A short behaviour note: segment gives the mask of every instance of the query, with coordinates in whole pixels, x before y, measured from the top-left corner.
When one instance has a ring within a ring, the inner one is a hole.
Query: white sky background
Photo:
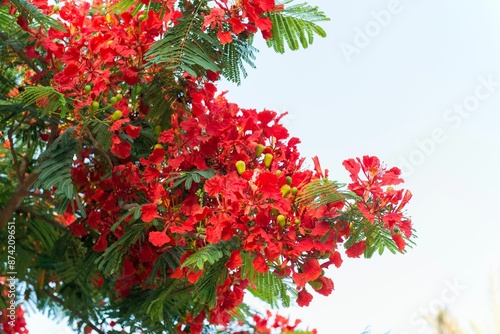
[[[258,42],[257,70],[249,70],[249,77],[238,87],[228,84],[219,85],[221,89],[229,89],[228,98],[242,107],[290,112],[285,122],[292,135],[301,138],[300,152],[307,157],[318,155],[323,167],[330,169],[330,178],[348,183],[348,176],[341,164],[344,159],[366,155],[376,155],[390,167],[397,166],[404,168],[405,187],[415,194],[408,208],[418,235],[417,246],[404,255],[387,253],[369,260],[345,258],[342,266],[329,272],[335,283],[335,291],[328,297],[316,295],[309,308],[293,308],[284,312],[300,318],[311,327],[317,328],[320,334],[359,334],[369,325],[373,334],[389,332],[396,334],[431,333],[421,320],[423,316],[431,314],[437,305],[445,305],[466,325],[473,321],[487,333],[494,333],[488,290],[489,277],[500,268],[500,218],[496,211],[499,206],[500,124],[500,0],[399,0],[398,14],[393,14],[389,23],[377,33],[372,11],[388,10],[390,0],[351,0],[317,1],[309,2],[321,7],[332,20],[321,25],[329,32],[327,38],[319,39],[307,50],[279,55]],[[355,43],[356,29],[374,28],[367,47]],[[49,333],[38,317],[28,320],[30,334]],[[347,44],[360,50],[348,60],[340,48]],[[461,116],[452,110],[455,105],[465,103],[472,112]],[[483,86],[489,77],[494,84],[490,87]],[[51,329],[50,333],[59,334],[68,331]]]

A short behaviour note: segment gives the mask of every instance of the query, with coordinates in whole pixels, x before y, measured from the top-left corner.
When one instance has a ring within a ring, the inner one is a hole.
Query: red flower
[[[219,40],[222,45],[232,42],[233,39],[232,36],[231,32],[227,31],[225,32],[221,32],[217,33],[217,36]]]
[[[297,286],[302,287],[308,282],[317,279],[321,275],[322,271],[318,261],[315,259],[309,259],[302,267],[302,273],[296,273],[294,272],[292,277],[294,281]]]
[[[112,143],[111,152],[116,156],[122,159],[124,159],[130,156],[131,149],[132,145],[128,142],[122,142],[116,134],[111,137]]]
[[[136,126],[129,124],[125,127],[125,131],[131,138],[135,139],[138,138],[139,135],[142,128],[140,126]]]
[[[243,262],[239,250],[237,250],[232,252],[226,264],[226,267],[229,269],[235,269],[239,268],[242,264]]]
[[[142,216],[141,214],[141,219],[145,222],[150,222],[154,219],[160,217],[158,213],[157,205],[155,204],[146,204],[141,207]]]
[[[313,281],[317,284],[311,284],[315,291],[325,296],[326,296],[330,295],[334,288],[334,284],[332,280],[331,279],[324,276],[320,276],[317,280]]]
[[[107,233],[101,235],[94,246],[93,245],[93,250],[95,250],[97,252],[103,252],[107,247]]]
[[[149,242],[155,246],[160,247],[169,242],[170,242],[171,239],[163,232],[152,231],[154,232],[150,232],[148,238]]]
[[[240,34],[241,32],[245,31],[245,27],[244,25],[239,18],[233,17],[229,19],[229,23],[231,24],[232,31],[236,34]]]
[[[297,304],[302,307],[307,306],[309,306],[310,302],[312,301],[313,297],[310,293],[309,294],[305,288],[298,292]]]
[[[149,156],[148,161],[152,164],[160,164],[163,160],[165,156],[166,151],[160,148],[155,148],[152,154]]]
[[[398,247],[398,248],[400,251],[402,253],[406,245],[406,243],[401,234],[397,233],[392,235],[392,238]]]
[[[265,259],[261,254],[257,254],[255,259],[252,262],[253,265],[255,269],[258,273],[265,273],[269,271],[269,267]]]
[[[346,250],[346,255],[351,258],[358,258],[364,253],[366,246],[365,242],[364,240],[354,244]]]

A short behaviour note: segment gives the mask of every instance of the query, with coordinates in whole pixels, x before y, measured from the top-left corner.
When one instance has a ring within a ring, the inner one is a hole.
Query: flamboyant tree
[[[343,161],[352,178],[347,187],[331,179],[314,156],[314,169],[307,169],[297,149],[300,140],[291,136],[280,121],[283,116],[269,110],[242,109],[217,92],[215,83],[222,78],[239,83],[256,57],[252,39],[262,36],[277,53],[309,46],[315,36],[326,36],[318,21],[328,20],[316,6],[271,0],[107,0],[82,1],[2,0],[0,4],[0,227],[3,262],[0,300],[1,322],[6,333],[25,332],[21,304],[32,305],[54,314],[64,314],[79,331],[103,333],[133,332],[162,333],[240,332],[245,333],[298,332],[298,322],[270,312],[260,315],[243,302],[245,293],[252,294],[273,308],[294,303],[307,307],[313,298],[312,291],[329,296],[335,285],[325,270],[342,264],[343,257],[370,257],[377,251],[403,252],[412,235],[411,220],[404,216],[404,208],[411,197],[410,191],[393,188],[403,182],[398,168],[387,168],[374,156]]]

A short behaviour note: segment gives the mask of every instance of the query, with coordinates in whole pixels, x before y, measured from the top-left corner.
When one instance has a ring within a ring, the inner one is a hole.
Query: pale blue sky
[[[336,290],[328,297],[317,296],[308,308],[294,308],[288,311],[323,334],[357,334],[369,325],[375,334],[391,331],[395,334],[430,333],[422,324],[421,317],[442,302],[466,324],[468,319],[473,320],[488,333],[494,333],[488,322],[488,279],[493,272],[500,270],[500,219],[496,213],[499,200],[500,179],[497,175],[500,164],[500,8],[500,1],[488,0],[397,0],[338,0],[309,2],[320,6],[332,20],[323,25],[329,34],[326,39],[318,39],[308,50],[277,55],[258,41],[257,70],[249,70],[249,76],[239,88],[226,84],[219,86],[230,90],[228,98],[244,107],[290,112],[285,121],[292,135],[301,138],[300,151],[307,157],[319,155],[323,167],[331,169],[330,177],[346,182],[349,177],[340,164],[344,159],[368,154],[379,156],[389,167],[413,161],[404,185],[415,194],[408,209],[418,234],[417,246],[405,255],[386,254],[372,259],[345,259],[343,266],[331,271]],[[372,12],[397,8],[386,26],[379,29]],[[371,29],[370,44],[357,48],[355,41],[357,31]],[[48,333],[45,329],[41,330],[37,320],[29,322],[31,334]],[[347,58],[342,50],[348,43],[360,52]],[[470,112],[456,113],[453,106],[465,103]],[[483,84],[489,80],[494,84]]]
[[[337,289],[328,297],[318,296],[307,309],[294,309],[292,313],[323,333],[356,334],[370,325],[373,333],[429,333],[420,318],[442,302],[467,325],[469,319],[484,327],[484,333],[494,333],[488,322],[488,278],[500,264],[500,219],[495,213],[499,201],[500,127],[500,2],[491,0],[445,1],[439,0],[363,1],[344,0],[324,2],[314,1],[333,19],[324,26],[329,34],[305,51],[278,55],[261,47],[257,68],[240,87],[231,87],[228,97],[246,107],[268,108],[291,113],[287,123],[292,134],[302,139],[301,151],[304,156],[319,156],[323,166],[331,169],[331,177],[348,182],[347,174],[341,166],[342,159],[370,154],[378,156],[390,166],[399,165],[408,171],[405,186],[412,190],[414,197],[408,209],[417,230],[417,247],[405,255],[385,254],[370,260],[346,259],[342,267],[331,272]],[[347,59],[341,48],[347,44],[354,47],[357,30],[373,29],[369,44]],[[378,31],[372,11],[379,13],[399,3],[389,23]],[[468,110],[459,115],[455,105],[465,103]],[[412,168],[401,166],[405,161],[414,161]],[[435,130],[439,134],[430,145]],[[492,87],[482,82],[493,81]],[[477,89],[481,99],[475,97]]]

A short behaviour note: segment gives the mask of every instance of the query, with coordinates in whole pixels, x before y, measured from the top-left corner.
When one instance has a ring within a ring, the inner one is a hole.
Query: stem
[[[9,141],[10,143],[10,150],[13,158],[14,166],[15,171],[18,179],[18,182],[21,183],[23,182],[23,176],[21,175],[20,168],[14,146],[14,142],[12,134],[12,129],[9,129],[8,133],[7,131]]]
[[[93,144],[95,149],[106,159],[111,169],[113,169],[113,164],[110,158],[106,152],[101,148],[99,144],[94,138],[90,130],[86,126],[85,131],[88,134],[89,138]]]
[[[30,174],[20,182],[15,190],[6,206],[0,209],[0,232],[4,228],[7,223],[11,218],[13,213],[18,209],[24,198],[30,194],[30,190],[31,188],[37,180],[40,174],[35,172],[33,172]],[[48,142],[47,149],[51,145],[57,136],[58,128],[58,124],[54,122],[51,126],[51,131]]]
[[[0,230],[2,230],[10,219],[12,215],[18,208],[23,200],[29,193],[30,189],[39,177],[39,173],[32,172],[18,186],[12,195],[9,201],[6,206],[2,209],[0,209]]]
[[[32,59],[29,58],[24,51],[20,49],[11,43],[9,43],[9,39],[7,35],[5,33],[1,32],[0,33],[0,39],[1,39],[8,44],[11,49],[32,69],[38,74],[42,74],[42,70],[36,66]]]
[[[43,220],[47,222],[58,229],[62,230],[66,230],[65,226],[59,223],[44,216],[32,209],[28,207],[24,206],[19,206],[18,210],[26,213],[36,218]]]

